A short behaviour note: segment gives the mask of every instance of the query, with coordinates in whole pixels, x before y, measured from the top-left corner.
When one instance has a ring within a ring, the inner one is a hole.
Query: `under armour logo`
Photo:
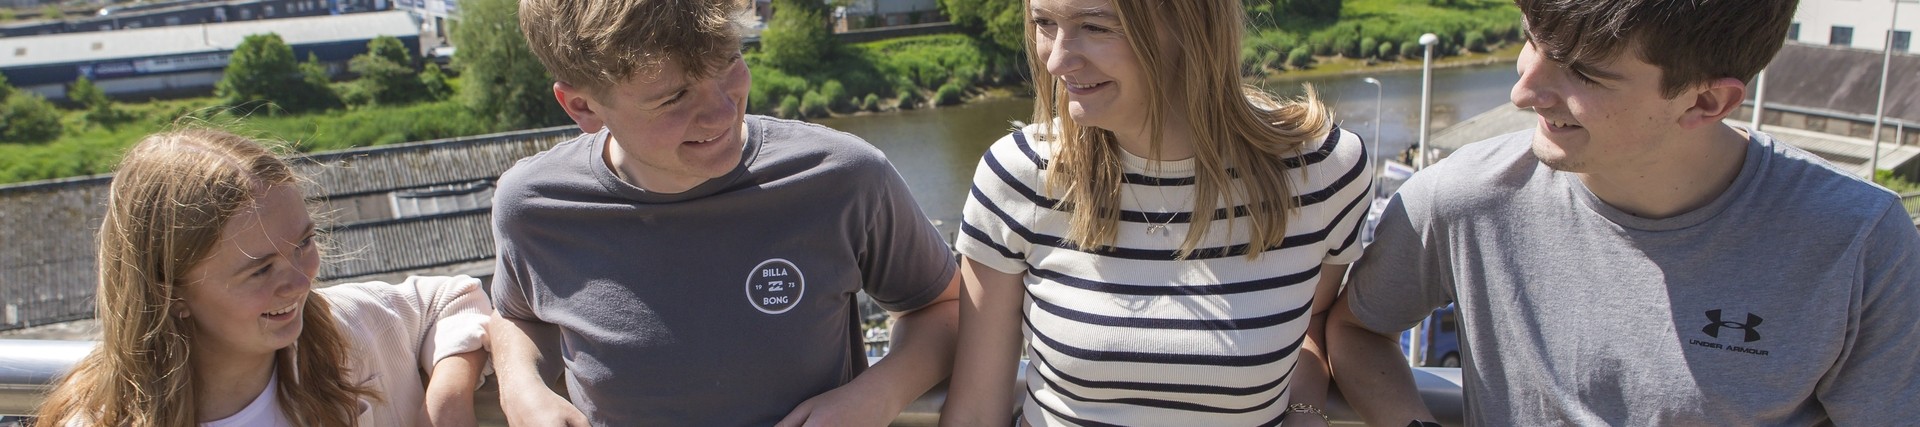
[[[1740,329],[1745,331],[1744,342],[1752,342],[1760,339],[1760,335],[1755,328],[1764,320],[1756,315],[1748,313],[1746,323],[1740,323],[1722,320],[1721,314],[1722,310],[1716,309],[1706,311],[1705,313],[1710,322],[1702,331],[1715,338],[1719,338],[1719,333],[1722,328]]]

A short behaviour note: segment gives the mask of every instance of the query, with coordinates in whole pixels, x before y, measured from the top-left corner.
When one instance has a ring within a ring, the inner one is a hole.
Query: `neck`
[[[1157,154],[1151,148],[1152,141],[1148,136],[1148,126],[1142,126],[1128,132],[1114,131],[1116,141],[1120,148],[1138,157],[1154,160],[1168,161],[1183,160],[1194,157],[1193,133],[1185,120],[1170,114],[1162,116],[1162,125],[1160,129],[1160,146]]]
[[[1678,216],[1709,204],[1729,188],[1743,166],[1748,138],[1745,133],[1720,123],[1716,123],[1658,145],[1670,148],[1644,157],[1635,167],[1576,174],[1593,194],[1612,207],[1639,217],[1657,219]]]
[[[239,355],[229,351],[195,345],[191,362],[197,422],[207,422],[222,419],[233,415],[243,409],[264,391],[273,373],[275,353],[251,355]]]

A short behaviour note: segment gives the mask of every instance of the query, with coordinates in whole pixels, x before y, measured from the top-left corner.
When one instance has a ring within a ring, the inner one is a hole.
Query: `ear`
[[[184,319],[191,317],[190,311],[184,303],[179,301],[175,301],[170,304],[176,317]]]
[[[583,88],[576,87],[564,82],[555,82],[553,86],[553,92],[556,99],[567,113],[584,132],[591,133],[598,132],[605,125],[605,121],[596,105]]]
[[[1737,78],[1718,78],[1688,91],[1693,95],[1682,94],[1681,96],[1693,96],[1692,105],[1684,112],[1679,123],[1683,129],[1694,129],[1710,124],[1719,122],[1732,114],[1740,107],[1746,96],[1746,85]]]

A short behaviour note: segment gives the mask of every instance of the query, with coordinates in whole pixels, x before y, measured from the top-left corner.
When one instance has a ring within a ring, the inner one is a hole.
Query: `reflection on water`
[[[1012,130],[1012,122],[1031,120],[1032,99],[1003,99],[944,108],[815,120],[821,124],[860,136],[883,150],[900,172],[923,210],[949,238],[957,228],[975,165],[989,145]],[[1301,82],[1313,84],[1323,101],[1331,106],[1341,126],[1372,142],[1378,122],[1381,152],[1398,153],[1413,145],[1417,137],[1420,70],[1407,70],[1376,74],[1272,81],[1266,87],[1287,96],[1302,96]],[[1508,91],[1518,77],[1511,64],[1490,65],[1434,70],[1433,126],[1438,129],[1508,103]],[[1375,115],[1375,87],[1361,80],[1369,75],[1383,82],[1379,119]]]

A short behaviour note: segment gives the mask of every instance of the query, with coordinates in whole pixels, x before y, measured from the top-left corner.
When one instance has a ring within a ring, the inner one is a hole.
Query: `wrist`
[[[1306,417],[1303,419],[1317,419],[1326,425],[1331,425],[1330,418],[1326,415],[1322,409],[1315,405],[1304,403],[1294,403],[1287,406],[1286,412],[1289,418],[1297,416]]]

